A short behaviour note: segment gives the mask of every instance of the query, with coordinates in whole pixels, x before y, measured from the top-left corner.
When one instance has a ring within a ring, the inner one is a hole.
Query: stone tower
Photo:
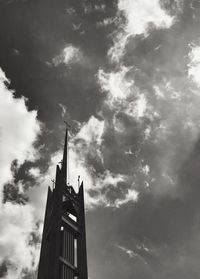
[[[67,183],[67,170],[68,136],[68,128],[66,132],[63,157],[60,168],[57,164],[55,184],[53,191],[49,186],[48,191],[42,240],[38,273],[38,279],[88,279],[87,266],[86,236],[85,225],[84,199],[83,182],[79,186],[77,194],[73,187]]]

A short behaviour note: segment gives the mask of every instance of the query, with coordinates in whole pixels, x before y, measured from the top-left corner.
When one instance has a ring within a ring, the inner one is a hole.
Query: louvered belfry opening
[[[38,273],[38,279],[88,279],[87,268],[86,236],[85,227],[84,197],[83,184],[82,182],[76,194],[74,188],[67,183],[67,149],[68,131],[66,131],[65,143],[62,164],[57,166],[56,175],[55,186],[52,191],[49,186],[48,192],[42,240]]]
[[[79,227],[77,221],[78,212],[79,208],[79,202],[73,188],[72,187],[68,187],[65,192],[63,198],[62,214],[61,237],[60,260],[61,264],[60,273],[60,278],[65,279],[72,279],[78,275],[77,264],[77,239],[79,235]]]

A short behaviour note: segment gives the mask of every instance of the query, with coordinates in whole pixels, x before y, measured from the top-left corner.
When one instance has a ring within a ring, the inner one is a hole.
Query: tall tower
[[[39,264],[38,275],[38,279],[88,279],[87,268],[86,236],[85,227],[84,197],[83,186],[83,181],[79,187],[77,194],[73,187],[67,184],[67,167],[68,133],[68,128],[66,132],[63,156],[61,167],[57,165],[56,174],[55,186],[52,191],[49,186],[48,190],[45,217]]]

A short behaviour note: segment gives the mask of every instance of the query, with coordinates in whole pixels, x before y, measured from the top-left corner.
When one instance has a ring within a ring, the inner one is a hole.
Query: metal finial
[[[78,175],[78,189],[80,186],[80,175]]]

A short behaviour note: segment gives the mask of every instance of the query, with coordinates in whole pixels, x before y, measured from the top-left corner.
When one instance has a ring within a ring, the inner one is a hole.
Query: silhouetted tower
[[[68,128],[66,131],[63,159],[61,163],[61,168],[57,165],[55,185],[53,191],[49,186],[48,191],[45,216],[39,264],[38,275],[38,279],[88,279],[87,268],[86,236],[85,227],[84,197],[83,188],[83,181],[79,187],[77,194],[73,187],[67,184],[67,170]]]

